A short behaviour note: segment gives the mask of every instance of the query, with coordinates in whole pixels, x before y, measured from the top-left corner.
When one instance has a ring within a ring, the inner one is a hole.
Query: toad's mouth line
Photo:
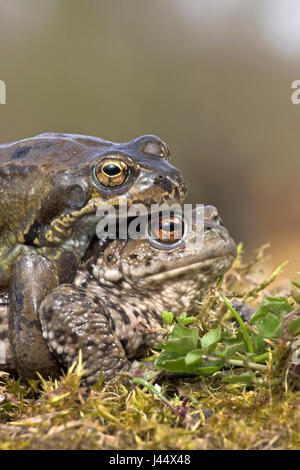
[[[228,260],[229,264],[233,262],[235,258],[235,256],[231,254],[227,254],[219,257],[215,257],[204,260],[191,264],[177,268],[172,269],[168,271],[164,271],[156,274],[150,275],[145,277],[145,280],[153,282],[158,282],[176,278],[188,272],[193,272],[198,271],[200,272],[203,267],[211,265],[211,263],[224,260]]]

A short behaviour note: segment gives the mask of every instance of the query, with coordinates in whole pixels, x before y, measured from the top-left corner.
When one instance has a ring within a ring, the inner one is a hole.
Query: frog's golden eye
[[[168,243],[173,243],[177,241],[182,239],[183,231],[183,224],[182,220],[176,217],[168,217],[163,219],[161,217],[159,220],[158,226],[155,232],[156,237],[161,241]]]
[[[95,175],[97,179],[102,185],[112,187],[118,186],[122,185],[125,181],[127,177],[129,172],[128,167],[124,162],[117,160],[106,160],[99,163],[95,168]]]

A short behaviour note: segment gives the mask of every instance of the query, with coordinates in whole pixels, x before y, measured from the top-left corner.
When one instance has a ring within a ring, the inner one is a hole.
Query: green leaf
[[[295,334],[299,332],[300,326],[300,317],[298,317],[291,320],[289,321],[288,325],[288,329],[290,333],[295,335]]]
[[[183,336],[185,337],[177,338],[170,338],[166,344],[165,343],[164,350],[166,351],[170,351],[175,352],[181,355],[185,355],[190,351],[196,348],[197,344],[197,338],[195,338],[191,336]]]
[[[189,352],[197,347],[198,341],[198,328],[187,328],[179,324],[180,325],[175,325],[171,333],[167,342],[164,346],[164,350],[177,353],[182,356],[186,355]]]
[[[167,324],[171,324],[174,318],[174,316],[172,312],[164,311],[163,311],[162,315],[163,321]]]
[[[209,331],[204,336],[200,338],[201,346],[204,349],[206,349],[212,346],[217,344],[220,341],[221,337],[221,333],[220,328],[216,328]]]
[[[259,355],[249,356],[249,360],[252,362],[259,363],[265,363],[269,356],[269,352],[265,352],[265,353]]]
[[[187,367],[185,363],[184,357],[180,355],[170,351],[163,351],[156,359],[154,363],[157,368],[171,372],[185,372],[187,371]]]
[[[284,325],[284,321],[283,317],[279,318],[275,315],[269,312],[266,316],[256,321],[256,326],[260,333],[266,338],[276,338],[280,336],[281,336],[283,329]]]
[[[244,341],[240,342],[238,342],[231,344],[227,344],[224,351],[221,352],[221,356],[225,358],[229,358],[234,355],[237,351],[240,351],[245,352],[246,350],[246,345]],[[219,353],[218,351],[218,355],[219,357]]]
[[[186,355],[185,360],[186,365],[193,365],[198,362],[200,363],[203,362],[203,357],[204,353],[203,350],[199,349],[196,349],[191,351]]]
[[[222,369],[224,367],[224,363],[220,361],[219,363],[213,362],[211,362],[207,360],[207,361],[204,362],[204,364],[197,368],[193,369],[193,373],[196,375],[210,376]]]
[[[238,383],[247,384],[252,383],[255,379],[255,375],[253,372],[249,371],[241,374],[228,377],[226,377],[222,380],[227,383]]]
[[[198,340],[198,329],[194,327],[195,328],[187,328],[182,325],[178,324],[180,325],[175,325],[169,337],[171,339],[186,337],[190,337],[194,339],[193,340],[197,342]]]
[[[216,361],[203,360],[202,366],[197,366],[195,361],[195,363],[186,364],[186,360],[183,356],[179,356],[177,353],[169,351],[164,351],[154,362],[156,368],[170,372],[178,372],[191,373],[197,375],[209,376],[220,370],[224,365],[223,361],[218,359],[218,357]],[[192,359],[192,354],[189,358]],[[193,358],[196,359],[196,354]],[[200,350],[198,350],[197,355]]]
[[[250,320],[251,324],[258,321],[259,319],[264,318],[269,312],[277,316],[281,316],[288,313],[293,309],[286,298],[277,298],[269,297],[264,299],[258,309],[255,311]]]
[[[257,354],[261,354],[265,351],[266,347],[266,343],[264,340],[264,335],[261,333],[260,333],[254,337],[253,338],[253,343],[256,355]]]
[[[197,319],[194,317],[187,317],[187,315],[184,311],[182,314],[177,317],[177,321],[183,325],[187,325],[192,323]]]

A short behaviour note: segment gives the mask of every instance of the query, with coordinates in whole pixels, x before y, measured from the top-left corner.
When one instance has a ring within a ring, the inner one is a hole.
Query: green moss
[[[62,379],[61,383],[45,382],[39,384],[40,392],[35,391],[37,386],[16,384],[12,378],[2,378],[1,395],[5,395],[5,401],[1,406],[0,437],[0,449],[191,449],[300,449],[300,391],[291,391],[249,390],[223,385],[214,380],[206,381],[204,386],[199,381],[190,383],[163,384],[162,391],[175,408],[179,408],[184,397],[192,396],[199,402],[196,406],[191,399],[186,403],[186,417],[179,417],[164,403],[145,390],[138,388],[127,389],[117,382],[101,387],[86,388],[79,385],[79,376],[76,372]],[[11,388],[16,389],[14,394],[8,393]]]

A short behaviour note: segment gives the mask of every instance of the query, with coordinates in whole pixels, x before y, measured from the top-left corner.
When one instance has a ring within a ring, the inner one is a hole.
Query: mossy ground
[[[249,389],[231,384],[224,384],[217,377],[206,378],[166,379],[161,381],[161,393],[169,400],[169,405],[143,387],[130,385],[126,387],[117,380],[105,385],[100,382],[90,389],[81,384],[82,368],[81,362],[58,381],[33,380],[25,383],[0,372],[0,449],[140,449],[179,449],[183,450],[208,449],[300,449],[300,378],[288,376],[288,363],[284,360],[275,384],[270,380],[269,386]],[[249,277],[249,271],[263,259],[261,252],[255,262],[247,266],[239,262],[225,280],[225,292],[235,292],[237,284]],[[209,321],[213,301],[219,294],[213,289],[201,305],[203,324]],[[252,299],[254,304],[267,293],[265,282]],[[221,309],[214,311],[215,321],[220,321]],[[175,413],[174,409],[181,410],[185,413]]]
[[[147,391],[139,388],[128,390],[116,383],[97,390],[80,387],[76,372],[71,376],[64,378],[60,384],[45,383],[41,392],[33,386],[22,385],[9,378],[1,388],[1,395],[6,394],[6,401],[1,405],[0,420],[0,449],[184,449],[188,450],[199,449],[300,449],[300,391],[277,392],[271,394],[269,390],[242,390],[212,382],[205,386],[200,382],[164,385],[162,390],[174,407],[180,408],[183,397],[192,396],[198,400],[198,405],[190,401],[186,405],[187,413],[184,418],[178,416],[166,405]]]

